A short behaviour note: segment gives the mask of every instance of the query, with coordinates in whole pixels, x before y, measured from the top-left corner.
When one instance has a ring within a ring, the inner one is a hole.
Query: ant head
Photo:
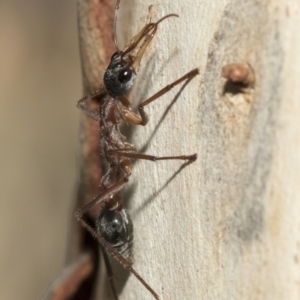
[[[103,79],[106,88],[109,93],[114,96],[119,96],[123,95],[130,90],[134,82],[136,75],[134,70],[129,61],[124,59],[118,52],[115,52],[111,58],[111,62],[105,72]],[[130,55],[128,58],[131,59]]]
[[[133,84],[138,71],[141,59],[146,49],[150,43],[154,36],[157,30],[158,24],[166,18],[174,16],[179,17],[175,14],[170,14],[162,18],[155,23],[149,23],[144,26],[139,33],[132,38],[132,39],[125,47],[122,51],[119,48],[117,43],[116,34],[117,12],[118,12],[119,6],[121,0],[118,0],[115,8],[114,29],[114,41],[117,51],[113,55],[110,63],[105,73],[103,78],[105,86],[107,90],[111,95],[115,96],[119,96],[123,95],[129,91]]]
[[[97,221],[97,230],[99,234],[121,254],[131,253],[131,249],[133,241],[133,226],[132,221],[128,213],[124,209],[120,210],[110,210],[104,207],[101,211]]]

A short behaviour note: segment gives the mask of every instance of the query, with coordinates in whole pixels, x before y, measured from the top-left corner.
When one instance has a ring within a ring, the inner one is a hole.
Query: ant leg
[[[185,80],[192,78],[198,74],[199,74],[199,70],[198,69],[194,69],[192,70],[183,76],[172,83],[168,85],[143,102],[138,106],[138,110],[140,115],[142,119],[142,121],[141,125],[146,125],[148,122],[148,117],[146,113],[144,111],[144,107],[160,97],[172,89],[173,87],[182,82]]]
[[[198,70],[197,68],[192,70],[183,76],[172,83],[168,85],[162,89],[146,100],[142,102],[139,106],[139,107],[143,107],[149,104],[169,91],[175,86],[183,81],[191,78],[199,74],[199,68]]]
[[[199,70],[198,69],[194,69],[189,72],[177,80],[163,88],[152,96],[141,103],[138,107],[139,115],[138,115],[132,111],[129,101],[126,97],[122,96],[118,97],[118,98],[124,106],[121,108],[122,114],[122,119],[126,122],[130,124],[137,125],[141,125],[145,126],[148,122],[148,117],[144,110],[144,107],[160,97],[169,91],[175,86],[178,84],[199,74]]]
[[[127,149],[120,149],[118,150],[111,150],[108,152],[112,155],[120,157],[124,157],[137,159],[141,159],[154,161],[161,160],[184,160],[195,161],[197,158],[197,154],[190,155],[172,156],[161,157],[143,154],[132,151],[128,151]]]
[[[80,109],[90,117],[99,122],[100,121],[100,117],[98,112],[92,110],[87,107],[87,99],[93,99],[89,97],[91,96],[86,96],[78,101],[77,106]]]
[[[101,236],[89,225],[82,219],[82,217],[76,214],[77,219],[86,230],[89,231],[92,236],[98,240],[98,241],[109,254],[120,263],[123,267],[134,275],[157,300],[159,300],[158,296],[155,292],[146,282],[132,267],[132,263],[130,262],[125,258],[118,252]]]
[[[118,300],[118,298],[114,283],[113,282],[113,273],[109,259],[107,254],[105,250],[101,245],[101,250],[104,260],[108,277],[109,284],[111,288],[112,293],[115,300]]]
[[[139,274],[132,267],[132,263],[124,257],[100,235],[82,218],[83,214],[93,207],[95,205],[107,200],[107,198],[119,192],[128,181],[127,176],[123,180],[115,184],[102,193],[94,199],[89,203],[80,209],[74,214],[80,224],[100,243],[103,248],[127,270],[131,272],[145,287],[155,298],[155,299],[159,300],[158,296],[155,292]],[[108,271],[109,273],[109,268]]]

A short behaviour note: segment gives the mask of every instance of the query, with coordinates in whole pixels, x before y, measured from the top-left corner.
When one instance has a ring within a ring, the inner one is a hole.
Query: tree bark
[[[145,108],[150,117],[149,124],[143,128],[135,128],[130,136],[137,149],[160,156],[198,153],[198,160],[182,169],[179,161],[154,162],[139,161],[134,165],[133,174],[124,196],[132,214],[135,231],[135,267],[163,299],[300,299],[299,249],[300,245],[299,188],[300,171],[299,98],[300,53],[299,18],[300,4],[296,1],[190,1],[166,1],[154,2],[154,21],[169,13],[179,13],[180,19],[171,18],[161,23],[146,55],[143,59],[131,100],[135,105],[196,66],[200,68],[200,76],[195,77],[179,94],[180,86]],[[247,64],[253,69],[255,80],[254,87],[242,88],[221,77],[222,68],[230,63]],[[131,23],[126,42],[143,26],[149,3],[141,0],[123,1],[123,7],[130,5]],[[146,299],[153,298],[135,278],[131,275],[119,299]]]
[[[62,300],[77,300],[83,299],[88,300],[99,299],[103,289],[104,280],[102,277],[100,267],[100,254],[98,242],[87,232],[82,228],[75,218],[74,214],[79,208],[88,203],[100,192],[100,182],[102,174],[102,170],[101,166],[103,162],[100,155],[100,144],[99,140],[100,132],[98,123],[82,113],[80,122],[79,139],[79,151],[78,155],[79,167],[78,185],[77,194],[75,199],[70,218],[68,246],[65,266],[61,273],[51,285],[43,294],[41,299]],[[102,84],[102,77],[106,67],[114,50],[112,35],[112,25],[114,13],[113,8],[113,4],[111,0],[78,0],[78,27],[83,83],[83,95],[87,95],[100,88]],[[85,216],[88,221],[92,223],[97,214],[97,210],[92,210]]]
[[[300,5],[296,0],[257,1],[253,0],[177,1],[165,0],[156,2],[151,10],[153,21],[170,13],[178,13],[181,18],[171,18],[162,22],[142,61],[139,74],[130,98],[134,106],[197,66],[201,74],[188,83],[177,87],[145,108],[150,118],[148,125],[141,128],[125,127],[129,139],[140,152],[162,156],[198,153],[197,161],[188,165],[175,161],[136,161],[131,178],[124,190],[123,197],[130,210],[134,224],[134,267],[159,295],[161,299],[300,299],[299,249],[300,245],[299,189],[300,171],[299,97],[300,93],[300,37],[298,33]],[[114,50],[104,28],[99,25],[86,32],[80,25],[80,31],[85,93],[96,89],[105,64]],[[123,46],[147,21],[149,3],[141,0],[123,0],[118,25],[119,41]],[[88,170],[80,178],[80,204],[86,203],[97,191],[97,181],[101,175],[101,162],[95,142],[90,140],[83,149],[91,150],[83,153],[82,170]],[[133,275],[126,280],[115,268],[115,278],[121,299],[154,299]],[[254,77],[237,82],[231,71],[233,63],[238,69],[248,68]],[[105,20],[108,15],[101,10],[105,2],[79,0],[79,4],[97,3],[97,20]],[[79,15],[79,25],[91,18],[85,13]],[[79,248],[75,246],[69,257],[75,259]],[[97,129],[89,130],[82,130],[83,136]],[[72,246],[79,245],[73,234]],[[102,299],[111,299],[109,291]],[[101,59],[96,64],[92,57]],[[95,161],[89,159],[91,153]]]

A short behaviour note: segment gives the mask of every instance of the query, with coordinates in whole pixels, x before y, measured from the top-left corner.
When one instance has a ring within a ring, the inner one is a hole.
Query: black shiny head
[[[111,95],[115,96],[119,96],[123,95],[130,90],[134,82],[136,75],[130,63],[124,60],[120,54],[117,52],[112,55],[111,61],[105,73],[103,78],[105,86],[107,90]]]
[[[133,226],[132,221],[128,213],[123,209],[120,211],[114,210],[110,210],[103,208],[98,218],[97,223],[97,232],[109,243],[120,253],[127,256],[130,255],[133,241]]]

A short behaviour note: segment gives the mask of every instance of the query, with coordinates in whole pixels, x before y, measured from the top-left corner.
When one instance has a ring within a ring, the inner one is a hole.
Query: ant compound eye
[[[126,68],[126,69],[120,71],[118,76],[118,80],[120,83],[124,83],[129,81],[131,79],[132,75],[132,70],[130,68]]]
[[[124,66],[123,62],[117,61],[112,61],[114,62],[111,62],[106,71],[104,74],[103,81],[106,88],[109,93],[114,96],[118,96],[123,95],[129,91],[132,86],[134,82],[135,74],[131,68],[129,67]],[[117,59],[118,60],[118,56]]]

